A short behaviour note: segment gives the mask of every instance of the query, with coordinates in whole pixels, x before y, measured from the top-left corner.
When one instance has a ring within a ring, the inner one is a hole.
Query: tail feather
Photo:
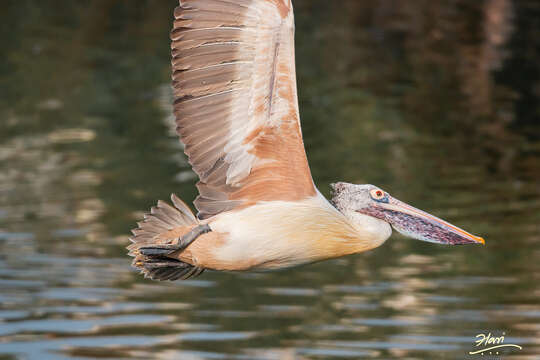
[[[185,220],[188,223],[197,223],[198,221],[197,219],[188,206],[179,198],[174,194],[171,195],[171,200],[176,208],[180,211],[181,215]],[[170,206],[169,207],[174,210],[175,209]]]
[[[152,207],[150,213],[145,215],[143,221],[137,223],[139,227],[132,230],[133,236],[129,238],[132,244],[127,247],[130,256],[134,257],[132,265],[140,271],[147,277],[152,279],[161,281],[166,280],[172,281],[200,275],[204,270],[203,269],[178,260],[166,257],[164,253],[159,251],[155,252],[145,252],[144,254],[138,250],[142,247],[161,246],[166,245],[160,237],[164,233],[180,227],[191,227],[198,224],[198,220],[193,214],[187,205],[175,195],[172,193],[171,198],[174,207],[162,201],[158,201],[157,206]]]

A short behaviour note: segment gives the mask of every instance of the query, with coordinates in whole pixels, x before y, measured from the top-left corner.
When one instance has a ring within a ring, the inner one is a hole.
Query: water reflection
[[[128,230],[150,205],[174,192],[186,199],[195,198],[194,178],[172,130],[168,35],[171,12],[177,0],[136,2],[105,0],[66,3],[60,8],[52,1],[7,2],[0,27],[10,30],[1,35],[6,56],[0,60],[0,305],[0,358],[42,359],[105,358],[210,359],[465,358],[478,332],[506,333],[507,341],[523,346],[523,351],[509,353],[507,358],[532,359],[540,355],[540,265],[540,169],[539,86],[538,20],[539,4],[506,0],[429,2],[351,1],[296,0],[299,91],[306,147],[316,182],[324,193],[334,180],[377,184],[404,200],[429,210],[488,239],[486,248],[444,248],[394,236],[384,247],[365,254],[277,273],[235,275],[207,273],[201,278],[173,284],[147,282],[130,270],[124,247]]]

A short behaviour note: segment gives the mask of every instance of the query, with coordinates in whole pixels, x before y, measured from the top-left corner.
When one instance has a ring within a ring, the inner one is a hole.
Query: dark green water
[[[297,52],[300,103],[306,147],[315,180],[322,192],[328,194],[328,183],[338,180],[377,184],[402,200],[429,211],[486,238],[487,246],[443,247],[394,236],[383,247],[367,253],[277,273],[255,274],[208,273],[192,281],[161,284],[145,280],[131,270],[125,251],[129,230],[149,207],[172,192],[191,202],[196,195],[195,180],[172,130],[168,33],[176,0],[6,1],[0,15],[0,266],[0,359],[328,359],[351,358],[404,359],[540,359],[540,5],[534,1],[341,1],[296,0]],[[502,354],[470,356],[477,333],[491,333],[523,348],[501,350]]]

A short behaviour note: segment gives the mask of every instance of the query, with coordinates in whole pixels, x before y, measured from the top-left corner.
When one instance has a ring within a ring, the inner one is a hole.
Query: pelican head
[[[373,185],[358,185],[341,182],[332,185],[333,195],[332,201],[335,207],[346,216],[357,223],[376,225],[390,233],[392,227],[403,235],[428,242],[451,245],[470,244],[485,244],[484,239],[473,235],[443,220],[395,199],[383,190]]]

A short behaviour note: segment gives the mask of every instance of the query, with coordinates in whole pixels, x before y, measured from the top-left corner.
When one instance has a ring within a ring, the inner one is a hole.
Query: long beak
[[[388,203],[378,203],[379,207],[380,215],[384,216],[384,220],[391,224],[396,230],[404,235],[417,239],[430,242],[450,245],[473,244],[485,244],[485,239],[471,234],[443,220],[391,197],[388,196]]]

